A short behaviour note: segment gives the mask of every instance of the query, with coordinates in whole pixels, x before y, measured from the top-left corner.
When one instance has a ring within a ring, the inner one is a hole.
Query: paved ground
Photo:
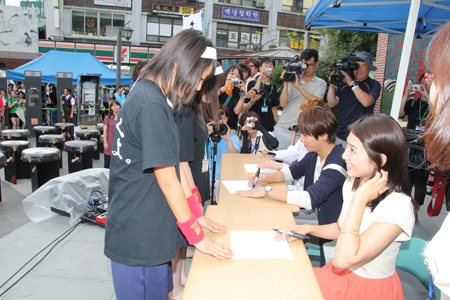
[[[109,261],[103,254],[104,229],[98,226],[89,224],[79,224],[76,228],[57,244],[53,244],[35,257],[32,261],[9,282],[4,282],[40,251],[71,228],[67,217],[58,216],[42,223],[35,223],[29,220],[23,210],[22,200],[31,193],[31,181],[27,179],[18,180],[17,185],[4,181],[4,171],[0,170],[2,193],[3,200],[0,204],[0,295],[30,269],[38,261],[42,259],[41,263],[32,270],[11,289],[1,296],[0,299],[63,299],[68,300],[77,299],[109,300],[115,298]],[[419,220],[412,235],[429,241],[440,227],[447,213],[443,210],[438,217],[428,218],[425,207],[419,212]],[[399,271],[406,300],[422,300],[427,298],[427,291],[416,278],[405,272]],[[67,174],[67,158],[64,153],[63,169],[59,172],[61,176]],[[94,161],[94,167],[103,167],[102,156],[100,161]],[[49,256],[43,257],[53,245],[54,247]],[[317,260],[312,258],[313,266],[318,266]],[[428,204],[430,197],[428,196],[425,203]],[[30,140],[33,146],[35,142]]]

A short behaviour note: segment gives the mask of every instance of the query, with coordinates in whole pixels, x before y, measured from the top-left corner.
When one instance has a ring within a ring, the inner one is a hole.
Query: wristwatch
[[[356,81],[353,81],[350,85],[351,89],[353,90],[358,87],[358,85]]]
[[[268,197],[268,193],[272,190],[272,187],[270,186],[266,186],[265,189],[265,196]]]

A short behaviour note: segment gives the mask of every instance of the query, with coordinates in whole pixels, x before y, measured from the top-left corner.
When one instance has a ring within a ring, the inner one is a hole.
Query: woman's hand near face
[[[376,199],[388,189],[386,185],[388,181],[388,173],[382,169],[380,172],[376,172],[375,176],[371,179],[367,181],[363,184],[357,189],[354,198],[354,202],[359,201],[365,204],[369,203],[371,201]]]
[[[411,81],[409,81],[405,89],[405,94],[409,95],[412,91],[413,85]]]
[[[428,87],[427,88],[426,84],[420,84],[420,91],[424,97],[429,98],[429,94]]]
[[[212,127],[213,122],[209,122],[208,124],[207,122],[208,134],[211,134],[213,131],[213,125]]]

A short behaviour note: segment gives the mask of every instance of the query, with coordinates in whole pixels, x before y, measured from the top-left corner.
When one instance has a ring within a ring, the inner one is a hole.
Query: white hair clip
[[[202,53],[201,58],[217,60],[217,52],[215,48],[207,46],[203,54]]]
[[[216,68],[214,76],[216,76],[224,73],[223,70],[222,66],[220,66],[216,67]]]

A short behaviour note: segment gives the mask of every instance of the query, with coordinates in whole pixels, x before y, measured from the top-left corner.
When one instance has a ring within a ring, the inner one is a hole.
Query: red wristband
[[[204,237],[204,233],[202,229],[194,215],[193,213],[188,221],[181,223],[177,221],[178,226],[190,245],[194,245],[201,241]]]
[[[200,218],[202,215],[203,217],[203,211],[200,205],[197,201],[194,193],[191,196],[187,198],[187,202],[188,202],[191,213],[197,218]]]
[[[202,201],[201,196],[198,190],[198,187],[196,186],[191,190],[194,195],[195,195],[196,199],[198,202],[199,203],[203,202]]]

